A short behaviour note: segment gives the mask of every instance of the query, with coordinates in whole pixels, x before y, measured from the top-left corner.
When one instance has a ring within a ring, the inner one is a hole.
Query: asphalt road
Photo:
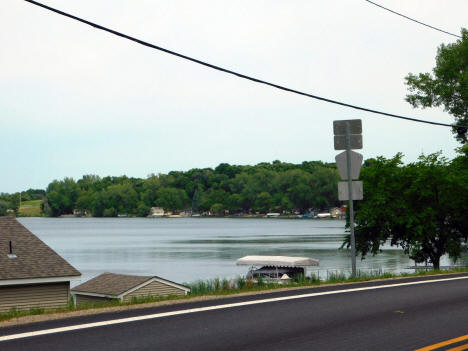
[[[457,279],[420,284],[382,287],[396,282],[364,283],[332,287],[324,287],[215,301],[209,301],[91,316],[5,328],[0,328],[0,351],[15,350],[103,350],[263,350],[413,350],[458,337],[447,346],[431,348],[437,350],[463,350],[468,347],[468,279]],[[148,319],[60,332],[48,331],[46,335],[21,337],[13,340],[1,341],[6,336],[60,327],[115,320],[121,318],[137,318],[142,315],[154,315]],[[468,277],[468,274],[445,277],[406,279],[402,283],[418,281],[459,277]],[[169,315],[173,312],[195,308],[202,309],[176,315]],[[254,301],[263,299],[274,299],[279,297],[286,299],[259,303]],[[315,294],[298,298],[287,298],[301,294]],[[247,300],[251,305],[240,305]],[[216,309],[206,310],[211,305]]]

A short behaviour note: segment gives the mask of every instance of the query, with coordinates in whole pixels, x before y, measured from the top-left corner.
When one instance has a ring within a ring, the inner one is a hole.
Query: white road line
[[[22,333],[0,336],[0,342],[10,340],[63,332],[111,325],[166,317],[200,312],[224,309],[259,304],[282,301],[306,298],[344,293],[379,289],[406,286],[450,281],[464,279],[468,279],[468,276],[449,278],[390,284],[339,290],[304,294],[289,296],[263,299],[234,303],[219,305],[196,308],[159,313],[119,319],[61,327]]]

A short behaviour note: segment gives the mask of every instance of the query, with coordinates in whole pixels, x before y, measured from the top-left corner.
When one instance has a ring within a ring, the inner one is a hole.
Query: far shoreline
[[[287,216],[269,217],[262,215],[235,216],[173,216],[151,217],[126,216],[108,217],[79,216],[71,215],[63,215],[55,217],[41,216],[20,216],[15,217],[19,219],[22,218],[48,218],[65,219],[69,218],[78,219],[95,219],[99,218],[114,219],[151,219],[155,220],[166,219],[254,219],[277,220],[284,220],[288,219],[293,220],[313,220],[324,221],[339,220],[341,221],[346,219],[344,218],[329,217],[325,218],[303,218],[295,216]]]

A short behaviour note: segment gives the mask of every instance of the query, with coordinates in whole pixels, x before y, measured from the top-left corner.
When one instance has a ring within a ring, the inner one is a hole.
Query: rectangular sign
[[[351,134],[350,137],[350,149],[362,149],[363,145],[362,139],[362,135],[360,134]],[[334,138],[334,149],[337,150],[346,150],[346,136],[344,135],[335,135]]]
[[[352,184],[352,200],[362,200],[363,198],[363,185],[362,181],[353,181]],[[348,187],[348,182],[339,182],[338,185],[338,197],[340,201],[345,201],[350,200],[349,196]]]
[[[362,132],[362,121],[359,119],[354,119],[352,120],[341,120],[333,121],[333,125],[334,135],[345,135],[346,133],[346,124],[349,123],[350,130],[350,134],[361,134]]]

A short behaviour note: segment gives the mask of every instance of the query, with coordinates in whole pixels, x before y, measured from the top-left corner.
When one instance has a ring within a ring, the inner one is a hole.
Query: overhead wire
[[[289,92],[334,104],[354,109],[395,118],[416,122],[428,124],[455,128],[464,127],[468,128],[468,126],[463,126],[439,122],[425,120],[399,115],[376,110],[347,103],[311,94],[266,81],[237,72],[182,54],[156,45],[131,36],[92,22],[76,16],[51,7],[33,0],[25,0],[25,1],[53,12],[91,26],[98,29],[129,40],[137,43],[169,54],[207,67],[251,81],[273,87],[285,91]]]
[[[381,8],[392,13],[422,25],[430,28],[444,33],[453,36],[460,38],[462,38],[461,36],[441,29],[428,24],[422,22],[412,18],[400,13],[383,6],[379,4],[369,0],[364,0],[371,4]]]

